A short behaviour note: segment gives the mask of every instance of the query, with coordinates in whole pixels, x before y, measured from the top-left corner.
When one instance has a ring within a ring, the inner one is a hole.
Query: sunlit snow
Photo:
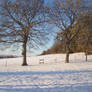
[[[64,62],[65,58],[65,54],[59,54],[47,55],[39,56],[27,57],[28,65],[30,66],[21,66],[22,62],[22,57],[18,58],[2,59],[0,59],[0,92],[92,92],[92,55],[90,55],[89,54],[87,63],[85,60],[85,56],[84,53],[77,53],[75,54],[71,54],[70,57],[70,62],[69,64],[65,64]],[[40,60],[43,60],[44,64],[39,64]]]

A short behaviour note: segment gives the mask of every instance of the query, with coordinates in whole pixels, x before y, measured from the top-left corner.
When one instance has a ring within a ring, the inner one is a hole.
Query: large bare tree
[[[46,21],[45,19],[44,8],[44,4],[43,0],[13,0],[15,1],[8,0],[4,0],[1,4],[2,13],[1,20],[2,23],[1,23],[3,30],[6,30],[8,34],[7,37],[8,44],[9,43],[22,43],[22,49],[23,61],[22,65],[27,65],[26,56],[27,47],[28,45],[26,44],[29,44],[30,47],[35,47],[35,48],[39,46],[40,45],[44,44],[44,43],[46,39],[44,35],[45,35],[44,29],[43,31],[41,27],[41,26],[46,24],[42,23]]]
[[[49,16],[51,20],[50,19],[50,23],[52,23],[56,25],[60,30],[59,34],[58,34],[61,39],[63,39],[66,49],[66,58],[65,63],[69,63],[69,54],[71,51],[71,44],[73,40],[79,32],[81,27],[82,26],[77,24],[79,24],[78,22],[80,21],[77,21],[81,15],[84,7],[84,3],[83,0],[54,0],[54,4],[50,9],[50,11],[48,8],[49,12]]]

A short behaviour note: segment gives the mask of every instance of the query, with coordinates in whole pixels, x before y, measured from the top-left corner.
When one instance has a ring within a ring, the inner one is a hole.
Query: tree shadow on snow
[[[47,84],[48,85],[43,84],[45,85],[40,84],[36,84],[36,82],[32,84],[26,84],[22,85],[24,84],[22,83],[18,85],[19,84],[15,84],[15,87],[14,84],[13,86],[11,82],[13,82],[17,83],[16,80],[17,79],[17,81],[18,81],[23,80],[21,78],[30,78],[31,82],[35,80],[40,81],[39,79],[42,79],[40,78],[41,76],[44,77],[46,75],[53,76],[51,77],[58,75],[67,76],[67,74],[78,74],[79,72],[79,74],[83,73],[81,74],[88,72],[86,73],[90,73],[91,74],[90,78],[92,75],[92,70],[83,70],[79,71],[75,70],[77,71],[73,70],[75,71],[59,71],[51,72],[53,71],[49,72],[0,72],[0,76],[1,80],[0,78],[0,92],[92,92],[92,82],[88,83],[80,83],[76,84],[78,83],[72,84],[63,84],[57,83],[51,86]],[[9,82],[6,78],[4,81],[4,78],[1,78],[2,77],[4,76],[9,77],[8,79],[11,78],[13,78],[13,79],[11,79]],[[42,81],[46,80],[44,78],[43,77]],[[58,80],[62,80],[60,79],[56,79],[56,81]],[[14,81],[14,79],[13,76],[14,77],[16,77]],[[19,80],[18,80],[19,77],[21,79]],[[10,82],[10,85],[7,83]],[[79,75],[78,77],[80,77]],[[21,76],[23,77],[20,77]],[[5,81],[7,82],[4,82]]]
[[[74,73],[72,74],[77,73],[86,73],[87,72],[92,73],[92,70],[68,70],[70,71],[66,70],[64,71],[57,71],[43,72],[34,72],[30,71],[32,72],[27,71],[21,72],[0,72],[0,75],[6,75],[4,76],[10,75],[34,75],[32,74],[41,75],[45,75],[50,74],[48,75],[61,74],[70,74]],[[30,76],[30,77],[31,77],[32,76]]]
[[[45,88],[41,88],[37,86],[33,85],[36,87],[34,88],[12,88],[12,86],[11,86],[7,85],[9,86],[5,85],[7,86],[2,86],[2,89],[0,86],[0,92],[92,92],[92,83],[90,86],[87,84],[82,84],[82,85],[81,87],[81,83],[80,85],[67,85],[69,86],[65,85],[63,87],[60,85],[57,87]],[[24,86],[26,87],[25,84]],[[21,86],[22,86],[22,85],[21,84]],[[30,85],[29,84],[29,86],[30,86]]]

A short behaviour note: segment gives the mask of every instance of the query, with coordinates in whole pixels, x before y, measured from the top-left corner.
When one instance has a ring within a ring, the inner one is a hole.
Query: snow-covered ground
[[[92,92],[92,55],[89,55],[88,58],[88,62],[85,61],[85,55],[82,53],[78,53],[74,54],[71,54],[70,57],[70,62],[69,64],[65,64],[64,62],[65,56],[64,54],[55,54],[51,55],[37,56],[29,57],[27,58],[28,64],[30,66],[21,66],[22,62],[22,58],[2,59],[0,59],[0,92]],[[39,62],[41,59],[44,60],[44,64],[39,64]]]

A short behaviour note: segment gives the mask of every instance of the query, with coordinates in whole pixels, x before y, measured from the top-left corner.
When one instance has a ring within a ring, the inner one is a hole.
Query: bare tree
[[[83,29],[81,30],[77,40],[78,40],[78,43],[81,48],[82,48],[85,53],[86,57],[86,62],[87,60],[87,55],[90,51],[91,50],[92,50],[91,46],[92,48],[92,29],[91,31],[92,27],[92,14],[87,14],[82,17],[82,21],[81,25],[84,25]]]
[[[54,0],[54,4],[50,9],[49,14],[50,20],[51,18],[50,22],[54,24],[59,28],[60,28],[60,32],[58,34],[60,38],[61,36],[61,39],[63,39],[66,49],[66,58],[65,63],[69,63],[69,55],[71,51],[71,44],[73,40],[79,32],[81,27],[81,25],[78,25],[78,22],[80,21],[77,21],[81,15],[83,13],[81,12],[84,6],[84,2],[81,0]]]
[[[18,44],[22,43],[22,49],[23,61],[22,66],[27,65],[26,56],[26,52],[28,44],[31,48],[34,47],[40,47],[38,46],[44,44],[45,40],[46,40],[44,35],[46,35],[46,34],[43,29],[42,31],[41,25],[46,25],[46,24],[42,22],[45,22],[44,8],[44,4],[43,0],[16,0],[12,1],[10,0],[6,0],[2,3],[1,4],[2,12],[2,16],[1,20],[2,22],[2,26],[3,30],[6,30],[8,34],[7,37],[8,44],[9,43],[20,43]]]

